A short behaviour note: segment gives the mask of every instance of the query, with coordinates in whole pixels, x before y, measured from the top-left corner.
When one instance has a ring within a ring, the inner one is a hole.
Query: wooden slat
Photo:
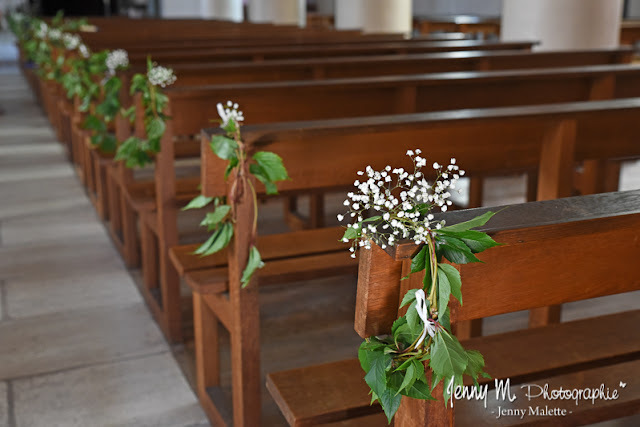
[[[347,245],[339,241],[345,231],[341,226],[321,229],[305,230],[297,232],[258,236],[257,246],[264,260],[271,260],[316,254],[335,251],[342,251],[346,253]],[[170,251],[172,261],[181,275],[193,270],[222,266],[226,264],[226,252],[222,252],[205,257],[192,254],[200,244],[174,246]]]

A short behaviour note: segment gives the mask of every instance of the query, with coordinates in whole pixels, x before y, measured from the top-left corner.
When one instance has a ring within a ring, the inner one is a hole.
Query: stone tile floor
[[[205,426],[209,424],[175,358],[137,291],[133,280],[112,245],[47,122],[33,101],[27,85],[15,68],[4,64],[0,76],[0,104],[6,111],[0,118],[0,427],[177,426]]]

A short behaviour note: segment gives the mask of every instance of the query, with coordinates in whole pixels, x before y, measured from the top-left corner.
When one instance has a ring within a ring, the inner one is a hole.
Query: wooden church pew
[[[538,198],[543,199],[564,196],[570,191],[571,167],[574,161],[573,149],[585,156],[586,149],[601,142],[588,138],[593,131],[609,129],[614,119],[617,126],[631,122],[640,110],[640,100],[610,101],[549,106],[460,111],[355,119],[245,126],[243,131],[244,139],[252,150],[273,151],[281,155],[292,179],[279,185],[282,194],[346,187],[352,183],[355,172],[367,165],[380,170],[386,165],[402,166],[404,151],[421,147],[429,161],[445,161],[453,154],[469,175],[507,169],[517,171],[539,166],[539,181]],[[228,328],[231,334],[234,422],[252,420],[245,425],[258,425],[260,403],[259,380],[260,376],[259,327],[257,293],[261,278],[261,271],[250,288],[240,289],[239,274],[244,269],[248,235],[240,231],[234,237],[235,246],[228,249],[229,264],[226,270],[223,254],[214,255],[217,264],[208,270],[197,270],[187,275],[187,282],[194,291],[194,305],[198,375],[198,394],[212,421],[218,423],[227,422],[218,409],[220,395],[217,347],[217,321]],[[203,133],[203,194],[209,196],[223,195],[227,188],[222,179],[224,163],[208,149],[207,142],[219,129]],[[607,155],[618,156],[629,155],[640,156],[640,151],[633,141],[638,137],[618,128],[611,136]],[[252,211],[240,214],[236,230],[249,230],[245,222],[252,218]],[[175,300],[177,289],[163,289],[163,301]],[[300,265],[313,265],[304,262],[304,254],[296,259]],[[285,260],[266,260],[273,264]],[[325,164],[332,164],[330,174]],[[175,249],[172,254],[177,261],[178,255]],[[315,162],[305,162],[309,158],[315,158]],[[589,129],[582,127],[586,121]]]
[[[428,418],[433,426],[526,425],[581,425],[640,413],[640,388],[630,380],[640,374],[640,339],[636,325],[640,319],[640,311],[635,310],[527,330],[504,333],[463,342],[465,348],[479,350],[484,356],[487,370],[495,379],[509,380],[517,398],[514,402],[496,399],[492,389],[486,409],[481,401],[454,401],[453,409],[442,404],[441,385],[433,394],[440,402],[427,402],[404,398],[394,421],[397,427],[424,425]],[[487,264],[458,266],[464,286],[464,305],[451,310],[451,322],[454,329],[457,322],[548,305],[640,290],[640,276],[632,261],[640,255],[636,241],[640,232],[640,190],[513,205],[502,211],[483,228],[504,246],[493,248],[479,257]],[[370,395],[357,359],[270,374],[267,378],[267,386],[291,426],[307,426],[381,411],[380,406],[370,406]],[[398,305],[407,289],[422,285],[416,280],[400,281],[401,273],[416,250],[415,243],[406,243],[385,251],[374,245],[372,250],[361,253],[355,328],[362,337],[389,333],[391,324],[398,316]],[[568,389],[605,386],[619,392],[619,400],[582,401],[579,406],[573,401],[527,401],[517,384],[542,384]],[[527,408],[545,404],[565,410],[565,417],[535,417]],[[474,217],[488,209],[474,209],[443,214],[441,218],[452,224]],[[506,417],[496,421],[498,408],[525,408],[526,417]],[[352,419],[352,425],[367,425],[367,420]],[[628,388],[621,387],[628,377]],[[483,378],[480,383],[494,383]]]

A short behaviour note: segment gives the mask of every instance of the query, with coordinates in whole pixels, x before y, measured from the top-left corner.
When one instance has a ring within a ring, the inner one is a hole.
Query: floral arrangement
[[[144,122],[146,138],[132,136],[121,143],[116,152],[115,160],[124,160],[127,167],[141,167],[151,162],[154,154],[160,152],[160,141],[166,129],[166,121],[169,117],[163,113],[169,99],[159,88],[164,88],[172,84],[177,80],[173,70],[154,64],[149,57],[147,61],[147,74],[137,74],[133,76],[130,90],[131,94],[138,92],[142,94],[142,102],[144,110]],[[123,113],[132,120],[135,106]]]
[[[244,118],[243,113],[239,109],[238,104],[228,101],[226,105],[216,104],[221,120],[221,128],[225,131],[225,135],[213,136],[210,146],[214,153],[223,160],[227,160],[228,164],[225,171],[225,179],[234,174],[234,181],[228,197],[211,197],[199,196],[192,200],[183,210],[202,208],[213,202],[215,208],[213,212],[207,213],[200,226],[207,226],[208,231],[213,232],[209,239],[198,248],[194,253],[203,256],[211,255],[227,247],[234,233],[234,214],[237,210],[236,206],[246,190],[252,193],[255,213],[251,236],[248,261],[241,278],[242,288],[248,285],[255,271],[264,266],[261,256],[256,246],[258,208],[256,191],[250,175],[264,184],[267,194],[277,194],[276,182],[290,179],[282,160],[278,155],[271,152],[260,151],[255,153],[250,157],[246,145],[242,140],[240,128]]]
[[[119,93],[123,83],[117,74],[118,71],[127,69],[129,65],[128,53],[125,50],[119,49],[109,52],[105,51],[100,57],[94,69],[98,69],[102,78],[98,85],[93,78],[87,79],[93,99],[96,94],[100,102],[84,122],[84,128],[92,130],[91,143],[107,153],[115,152],[117,145],[115,135],[108,130],[108,124],[112,122],[121,110]],[[89,66],[89,72],[93,68]]]
[[[444,212],[452,205],[451,191],[455,191],[457,182],[464,173],[453,158],[448,166],[432,163],[435,179],[429,181],[421,169],[428,164],[418,149],[406,152],[415,166],[412,171],[387,166],[383,171],[375,171],[370,167],[358,173],[362,178],[354,183],[358,191],[349,193],[344,203],[349,209],[346,215],[338,215],[339,220],[352,219],[345,231],[343,241],[352,243],[350,250],[354,258],[357,248],[370,249],[372,240],[382,248],[393,245],[402,240],[409,240],[422,247],[412,258],[410,274],[424,274],[423,287],[408,291],[403,298],[400,308],[408,306],[406,314],[395,321],[392,327],[391,335],[366,339],[359,348],[359,359],[372,394],[372,403],[378,399],[390,423],[399,406],[402,396],[425,400],[435,400],[431,393],[440,381],[444,382],[444,401],[451,399],[451,391],[462,384],[463,375],[468,375],[477,383],[478,376],[490,377],[484,372],[484,358],[478,351],[465,350],[451,330],[449,318],[449,304],[452,296],[462,304],[461,281],[459,272],[452,264],[479,262],[476,254],[499,244],[486,234],[472,229],[484,225],[495,213],[489,212],[469,221],[448,226],[432,214],[434,208]]]

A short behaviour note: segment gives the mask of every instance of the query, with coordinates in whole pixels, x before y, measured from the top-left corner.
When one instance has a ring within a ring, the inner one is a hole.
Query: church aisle
[[[0,427],[107,426],[207,426],[208,422],[161,333],[152,319],[130,276],[93,209],[45,118],[33,100],[26,83],[15,67],[0,66],[0,102],[6,113],[0,116]]]

